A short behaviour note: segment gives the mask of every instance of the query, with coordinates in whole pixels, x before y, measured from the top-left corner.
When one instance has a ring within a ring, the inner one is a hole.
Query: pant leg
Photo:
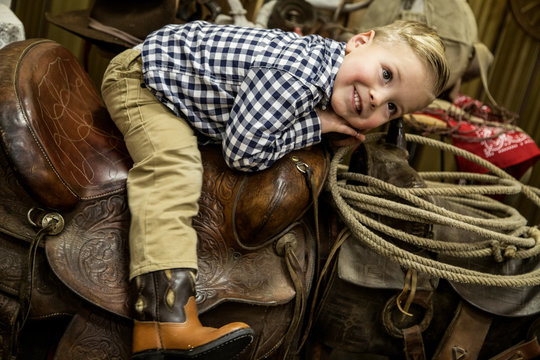
[[[188,268],[197,269],[197,236],[192,226],[192,217],[198,213],[198,205],[202,184],[202,165],[196,137],[191,128],[184,119],[178,117],[156,99],[150,91],[143,86],[140,51],[131,49],[123,52],[112,60],[104,75],[102,90],[104,100],[114,122],[123,134],[129,152],[134,162],[133,168],[128,173],[127,187],[129,208],[131,213],[131,223],[129,236],[130,254],[130,278],[149,272],[171,268]]]

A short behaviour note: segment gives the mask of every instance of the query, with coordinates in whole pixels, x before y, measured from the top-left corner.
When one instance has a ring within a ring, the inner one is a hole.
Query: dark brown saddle
[[[76,295],[109,312],[126,318],[130,316],[127,243],[129,223],[125,184],[131,161],[120,134],[112,122],[88,75],[69,51],[51,40],[32,39],[8,45],[1,50],[0,79],[0,121],[4,204],[0,208],[0,233],[32,243],[47,229],[49,233],[43,242],[48,265],[56,277]],[[205,174],[199,214],[193,221],[199,236],[199,266],[197,299],[200,313],[205,313],[225,302],[250,305],[245,315],[252,318],[255,330],[259,336],[257,356],[270,353],[277,348],[301,304],[293,305],[293,299],[305,298],[313,276],[315,252],[314,236],[303,217],[320,191],[327,172],[327,158],[322,148],[314,147],[291,153],[279,161],[269,170],[254,174],[233,171],[225,165],[219,148],[208,146],[201,149]],[[34,296],[30,314],[39,318],[59,309],[40,307],[39,296]],[[20,295],[15,280],[6,278],[5,273],[0,275],[0,288],[9,288],[8,296]],[[286,311],[275,318],[278,328],[271,328],[262,319],[280,306],[285,305]],[[264,316],[253,310],[253,305],[262,305]],[[19,280],[26,277],[20,269]]]

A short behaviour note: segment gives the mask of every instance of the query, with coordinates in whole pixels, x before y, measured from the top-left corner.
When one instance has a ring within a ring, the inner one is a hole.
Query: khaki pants
[[[153,271],[174,268],[188,268],[197,269],[197,236],[192,226],[192,217],[198,213],[198,204],[202,183],[202,165],[196,137],[185,120],[176,116],[153,96],[142,84],[141,60],[140,51],[131,49],[123,52],[114,58],[108,66],[103,79],[102,92],[105,103],[113,120],[123,135],[129,152],[134,162],[133,168],[129,171],[127,183],[128,201],[131,214],[131,223],[129,235],[130,259],[130,278]]]

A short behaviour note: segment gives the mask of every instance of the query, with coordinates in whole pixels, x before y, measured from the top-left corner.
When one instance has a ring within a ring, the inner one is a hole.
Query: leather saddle
[[[50,40],[32,39],[8,45],[1,50],[0,79],[0,125],[3,171],[10,174],[3,179],[9,182],[2,190],[7,200],[0,210],[0,232],[31,243],[39,233],[41,222],[50,214],[61,219],[62,225],[58,233],[45,237],[44,248],[48,264],[58,279],[77,295],[105,310],[125,318],[129,318],[128,250],[129,213],[126,201],[126,177],[132,163],[119,132],[115,127],[89,77],[72,54],[60,45]],[[288,256],[296,261],[293,267],[298,270],[302,284],[308,288],[314,273],[315,246],[313,234],[303,217],[321,190],[327,173],[327,157],[322,147],[313,147],[291,153],[280,160],[271,169],[255,174],[241,173],[228,168],[223,161],[220,148],[206,146],[200,149],[203,157],[204,177],[199,214],[193,221],[199,236],[199,266],[197,298],[200,314],[227,302],[274,307],[291,303],[300,289],[291,279],[290,270],[280,249],[293,249]],[[40,309],[34,306],[31,313],[41,317]]]

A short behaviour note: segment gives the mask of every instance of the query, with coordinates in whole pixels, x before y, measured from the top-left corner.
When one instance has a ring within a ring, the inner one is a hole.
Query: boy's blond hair
[[[409,45],[432,74],[434,96],[438,96],[443,91],[449,78],[449,68],[445,54],[444,44],[436,32],[425,24],[419,22],[402,20],[398,20],[390,24],[380,27],[374,28],[375,34],[374,40],[379,43],[384,43],[401,42]]]

